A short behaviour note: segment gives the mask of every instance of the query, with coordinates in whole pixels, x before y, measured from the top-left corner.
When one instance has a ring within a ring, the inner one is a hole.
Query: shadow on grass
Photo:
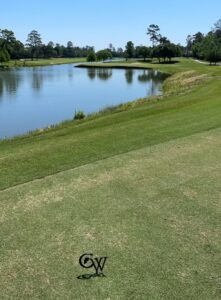
[[[102,273],[97,273],[93,274],[84,274],[77,277],[77,279],[84,280],[91,280],[89,279],[94,278],[98,277],[102,278],[107,277]]]
[[[137,60],[137,62],[147,63],[151,63],[153,61],[151,59],[147,59],[145,60]]]
[[[154,64],[171,65],[176,64],[181,62],[177,60],[172,60],[174,61],[167,61],[163,62],[165,61],[161,62],[163,61],[159,62],[151,62]]]
[[[137,60],[137,62],[142,63],[158,64],[167,65],[171,65],[176,64],[181,62],[178,60],[164,61],[166,62],[162,61],[161,62],[149,59],[145,59],[147,60]]]

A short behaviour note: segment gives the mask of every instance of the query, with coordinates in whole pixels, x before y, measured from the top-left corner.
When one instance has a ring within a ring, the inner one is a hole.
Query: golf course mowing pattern
[[[221,264],[220,217],[221,162],[220,158],[221,138],[221,129],[217,129],[133,151],[28,183],[0,192],[1,228],[1,259],[0,288],[3,298],[30,299],[181,299],[220,299],[221,282],[220,277]],[[79,281],[76,277],[86,272],[78,264],[79,255],[88,251],[99,256],[109,256],[105,268],[105,278],[97,278],[86,281]]]
[[[190,92],[179,95],[173,95],[161,101],[157,101],[153,103],[147,103],[129,110],[93,118],[86,119],[85,121],[65,123],[57,128],[44,132],[39,131],[35,134],[0,142],[0,188],[1,190],[9,187],[82,165],[98,160],[143,147],[160,143],[199,132],[215,128],[221,126],[221,90],[220,79],[214,77],[207,82],[196,87]]]

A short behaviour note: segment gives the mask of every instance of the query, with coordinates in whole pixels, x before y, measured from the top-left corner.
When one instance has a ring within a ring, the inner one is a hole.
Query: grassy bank
[[[7,66],[12,67],[24,67],[24,66],[28,67],[41,66],[54,65],[65,64],[76,63],[85,62],[86,60],[86,58],[53,58],[49,59],[45,59],[31,60],[22,61],[24,60],[9,61],[11,62],[7,63]]]
[[[169,97],[167,96],[159,101],[153,101],[150,103],[146,101],[130,110],[119,109],[118,113],[95,116],[79,122],[67,122],[54,129],[43,132],[41,130],[33,134],[12,140],[0,142],[0,189],[4,189],[8,187],[52,174],[122,153],[143,147],[168,141],[174,139],[221,126],[221,117],[220,99],[221,89],[219,76],[211,76],[212,73],[221,72],[220,67],[208,67],[192,62],[192,69],[195,70],[193,74],[188,74],[190,80],[200,70],[201,75],[203,66],[207,75],[207,80],[195,86],[191,86],[191,81],[187,83],[185,91],[180,93],[179,89],[174,91],[174,86],[179,88],[180,78],[172,83],[170,79],[166,84],[166,90],[173,90],[173,94]],[[167,66],[167,71],[184,70],[186,71],[189,61],[179,66],[175,65]],[[208,76],[207,71],[211,72]]]
[[[130,68],[145,69],[143,68],[150,69],[156,69],[161,71],[164,72],[172,74],[179,72],[183,72],[191,70],[193,70],[199,73],[204,74],[208,74],[220,76],[221,72],[219,66],[210,66],[208,62],[208,64],[201,64],[197,62],[190,58],[189,59],[183,58],[179,58],[173,62],[171,63],[173,64],[165,63],[167,64],[155,62],[152,63],[147,61],[148,62],[141,61],[131,60],[127,62],[119,63],[120,62],[102,63],[89,63],[79,64],[78,68],[79,67],[96,67],[109,68],[107,67],[116,68]]]
[[[1,261],[0,284],[2,299],[126,299],[160,299],[164,300],[183,299],[209,300],[220,298],[221,278],[220,200],[219,196],[221,171],[220,157],[221,135],[221,68],[203,65],[183,58],[178,64],[168,65],[129,62],[130,66],[153,68],[173,74],[164,84],[165,96],[122,106],[109,113],[94,115],[82,121],[66,122],[53,129],[36,132],[30,135],[0,142],[0,200],[1,214],[0,218],[1,234],[0,257]],[[107,278],[97,278],[87,281],[80,281],[75,277],[86,272],[78,265],[78,257],[86,251],[101,256],[109,256],[104,272]]]

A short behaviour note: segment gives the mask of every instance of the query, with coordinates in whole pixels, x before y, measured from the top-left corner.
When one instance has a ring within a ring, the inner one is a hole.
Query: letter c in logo
[[[94,263],[92,258],[93,256],[93,254],[83,254],[79,259],[79,264],[84,268],[88,269],[94,266]],[[88,262],[91,261],[91,264]]]

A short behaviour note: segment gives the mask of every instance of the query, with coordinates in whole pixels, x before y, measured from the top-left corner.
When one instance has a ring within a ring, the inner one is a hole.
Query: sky
[[[86,0],[82,1],[70,0],[39,0],[35,1],[25,0],[12,0],[10,1],[1,1],[1,5],[0,28],[13,30],[17,39],[25,43],[29,32],[34,29],[38,31],[41,35],[44,43],[52,42],[66,45],[68,41],[72,41],[75,46],[83,46],[88,45],[95,46],[96,50],[108,47],[111,42],[116,47],[124,47],[128,40],[133,41],[135,45],[151,45],[147,35],[146,36],[147,28],[150,24],[156,24],[160,26],[162,35],[168,37],[173,43],[180,43],[184,45],[188,34],[194,34],[199,31],[207,33],[216,21],[221,18],[221,0],[186,0],[182,1],[176,0],[160,0],[156,1],[152,0],[111,0],[107,1],[101,0]]]

